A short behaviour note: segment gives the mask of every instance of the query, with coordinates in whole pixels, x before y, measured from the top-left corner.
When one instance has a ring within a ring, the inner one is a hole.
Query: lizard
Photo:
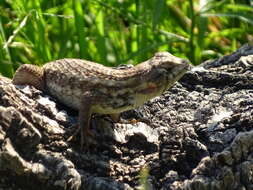
[[[142,105],[149,100],[160,95],[169,88],[184,75],[185,72],[189,70],[190,65],[188,60],[179,58],[167,52],[158,52],[151,58],[133,67],[122,69],[118,69],[104,66],[94,62],[80,59],[68,58],[61,59],[49,62],[40,67],[35,65],[28,64],[24,64],[19,67],[15,73],[12,82],[15,85],[31,85],[40,90],[56,98],[58,101],[71,108],[78,111],[78,116],[79,126],[77,130],[81,132],[81,149],[83,149],[84,144],[88,146],[88,138],[92,136],[90,129],[90,118],[93,113],[108,114],[115,117],[124,111],[130,110]]]

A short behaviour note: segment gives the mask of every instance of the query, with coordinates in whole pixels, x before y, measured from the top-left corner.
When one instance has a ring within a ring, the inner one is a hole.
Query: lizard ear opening
[[[31,85],[40,90],[43,90],[44,88],[44,83],[43,78],[44,72],[43,74],[43,69],[39,67],[34,65],[25,64],[18,68],[18,69],[15,74],[13,78],[12,83],[16,85]]]

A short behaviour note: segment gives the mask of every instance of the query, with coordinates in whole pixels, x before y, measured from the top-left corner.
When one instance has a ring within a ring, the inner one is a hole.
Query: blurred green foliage
[[[230,53],[253,38],[253,12],[252,1],[240,0],[151,0],[140,1],[114,0],[109,1],[97,0],[35,0],[0,0],[0,73],[11,78],[14,71],[22,63],[36,64],[40,65],[46,62],[64,57],[81,58],[98,62],[110,66],[114,66],[124,63],[131,63],[135,64],[149,58],[157,51],[168,51],[177,56],[190,59],[194,66],[207,59],[214,58]]]

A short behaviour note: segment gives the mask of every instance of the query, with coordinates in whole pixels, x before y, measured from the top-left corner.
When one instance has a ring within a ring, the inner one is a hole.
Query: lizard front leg
[[[83,148],[85,143],[86,148],[88,148],[89,144],[89,140],[88,138],[93,135],[90,130],[90,121],[92,114],[93,97],[92,92],[88,91],[86,91],[82,96],[81,101],[80,99],[80,104],[78,116],[78,123],[77,127],[78,127],[74,132],[67,140],[67,141],[71,141],[80,131],[81,141],[80,139],[81,151]]]
[[[106,95],[98,91],[96,91],[90,90],[92,91],[87,91],[82,95],[81,102],[79,109],[79,127],[81,138],[81,148],[82,150],[84,145],[85,145],[87,149],[89,146],[89,138],[94,136],[92,132],[90,130],[90,123],[91,117],[95,110],[94,111],[95,108],[103,103],[107,97]]]
[[[82,95],[81,102],[79,109],[79,127],[81,138],[81,148],[82,150],[84,145],[85,145],[87,149],[89,146],[89,137],[93,136],[92,132],[90,130],[90,121],[92,113],[92,107],[95,103],[95,99],[96,99],[94,95],[91,91],[87,91]]]
[[[103,102],[105,97],[100,93],[96,91],[86,91],[81,97],[79,110],[78,127],[74,133],[67,139],[67,141],[71,141],[80,131],[81,140],[80,141],[81,148],[83,151],[84,146],[88,149],[90,142],[89,144],[90,137],[92,137],[94,136],[92,132],[90,130],[90,123],[91,117],[93,113],[93,108],[100,104],[102,99],[103,100]]]

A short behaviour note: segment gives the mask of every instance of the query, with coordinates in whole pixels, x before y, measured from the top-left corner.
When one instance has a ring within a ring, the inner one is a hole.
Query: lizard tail
[[[42,68],[35,65],[25,64],[18,68],[12,80],[12,83],[16,85],[31,85],[40,90],[44,90],[44,73]]]

